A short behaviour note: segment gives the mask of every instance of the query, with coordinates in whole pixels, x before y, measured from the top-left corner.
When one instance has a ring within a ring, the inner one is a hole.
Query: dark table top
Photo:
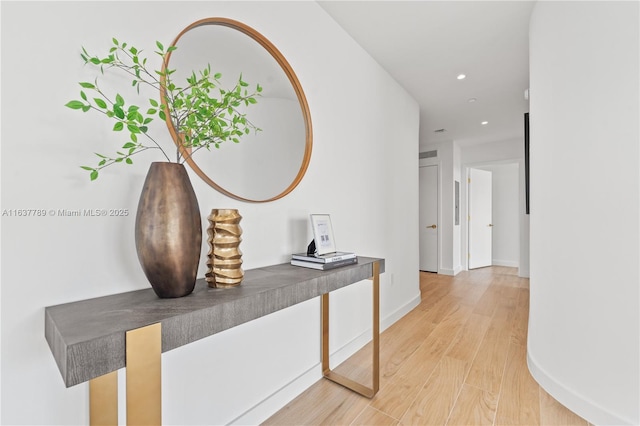
[[[159,299],[151,288],[58,305],[45,308],[45,335],[67,387],[75,385],[125,367],[125,339],[127,331],[157,323],[162,323],[162,352],[168,351],[279,310],[371,277],[373,273],[373,263],[379,261],[380,273],[384,273],[385,259],[358,257],[358,263],[326,271],[293,266],[288,263],[247,270],[241,285],[231,288],[209,288],[204,278],[197,280],[193,293],[181,298]]]

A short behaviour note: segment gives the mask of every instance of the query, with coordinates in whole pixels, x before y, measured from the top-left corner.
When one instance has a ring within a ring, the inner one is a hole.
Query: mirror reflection
[[[311,151],[311,124],[307,103],[297,78],[284,58],[271,43],[254,30],[240,23],[222,18],[209,18],[195,23],[186,28],[172,44],[178,48],[171,54],[167,68],[176,70],[171,79],[178,85],[183,84],[192,71],[206,68],[210,63],[212,74],[221,73],[220,83],[223,89],[233,89],[240,75],[252,91],[258,83],[263,89],[255,104],[244,107],[241,111],[261,131],[242,136],[239,143],[229,142],[222,143],[218,149],[212,147],[210,152],[203,150],[196,153],[189,163],[196,173],[216,189],[236,199],[257,202],[271,201],[280,198],[290,192],[298,184],[307,168]]]

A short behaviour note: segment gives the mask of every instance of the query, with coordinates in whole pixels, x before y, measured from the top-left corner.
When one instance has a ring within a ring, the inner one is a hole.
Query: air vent
[[[440,129],[434,130],[434,133],[442,133],[446,132],[446,129],[442,128]]]
[[[420,159],[429,158],[433,158],[437,157],[437,150],[433,150],[431,151],[423,152],[419,153],[419,157]]]

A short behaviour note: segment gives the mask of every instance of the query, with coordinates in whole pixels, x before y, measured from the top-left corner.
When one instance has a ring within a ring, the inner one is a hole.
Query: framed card
[[[336,252],[335,240],[334,239],[330,215],[326,214],[310,214],[317,256]]]

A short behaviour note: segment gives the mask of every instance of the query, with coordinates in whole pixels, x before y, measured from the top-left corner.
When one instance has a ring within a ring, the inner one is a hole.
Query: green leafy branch
[[[176,145],[176,162],[181,164],[202,148],[219,148],[221,143],[229,141],[239,144],[241,136],[260,131],[239,109],[257,103],[257,97],[261,96],[262,88],[258,83],[251,93],[241,74],[232,90],[225,90],[220,86],[221,73],[212,74],[210,65],[187,78],[184,86],[177,86],[170,77],[177,70],[164,67],[160,70],[150,70],[147,65],[147,58],[140,55],[143,51],[113,38],[109,54],[104,57],[89,54],[83,47],[81,57],[85,64],[99,68],[101,74],[113,68],[132,77],[131,85],[139,96],[141,84],[158,91],[160,98],[149,98],[147,109],[135,104],[127,104],[120,93],[110,96],[98,86],[98,77],[93,83],[81,82],[80,100],[68,101],[67,107],[84,112],[94,110],[115,121],[112,131],[129,133],[127,140],[113,157],[97,153],[98,161],[96,167],[80,166],[90,172],[91,181],[97,179],[100,170],[116,163],[133,164],[132,156],[150,149],[159,149],[167,161],[171,161],[164,149],[148,132],[150,123],[157,117],[171,124],[180,138],[179,143],[183,149]],[[166,64],[170,55],[177,48],[173,46],[166,49],[160,42],[156,42],[157,54],[161,57],[162,63]]]
[[[211,146],[219,148],[221,143],[228,141],[239,143],[242,136],[260,130],[247,119],[246,114],[239,112],[238,107],[251,105],[257,103],[256,97],[263,91],[259,83],[251,94],[247,89],[248,85],[240,76],[234,88],[230,90],[225,90],[220,87],[219,81],[221,74],[217,73],[212,76],[209,65],[196,76],[195,71],[187,79],[188,86],[184,88],[177,87],[171,82],[167,86],[165,110],[161,111],[170,114],[174,126],[182,137],[183,147],[192,149],[190,156],[202,148],[210,150]],[[166,111],[166,106],[172,106],[173,110]],[[177,150],[178,162],[182,151]],[[218,96],[211,96],[211,92],[217,92]]]

